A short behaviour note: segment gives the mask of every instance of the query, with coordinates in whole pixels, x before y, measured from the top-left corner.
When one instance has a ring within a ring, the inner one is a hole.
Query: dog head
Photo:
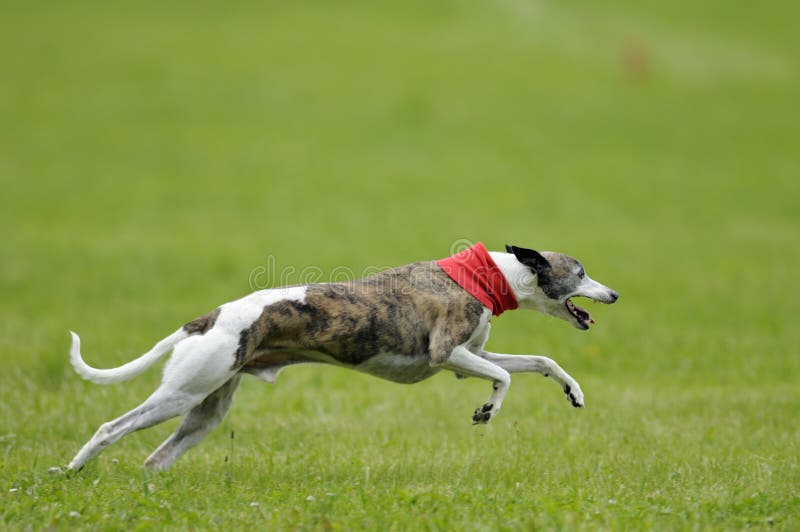
[[[550,252],[540,252],[515,246],[506,246],[507,251],[528,270],[523,269],[519,279],[509,280],[513,287],[520,307],[538,310],[564,320],[581,330],[587,330],[594,321],[586,310],[576,305],[570,299],[574,297],[583,297],[606,304],[614,303],[620,297],[616,291],[593,280],[587,275],[581,263],[572,257],[560,253]]]

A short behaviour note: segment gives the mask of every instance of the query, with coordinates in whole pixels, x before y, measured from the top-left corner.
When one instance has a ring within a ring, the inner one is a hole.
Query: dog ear
[[[506,245],[506,250],[510,253],[514,254],[517,259],[523,264],[533,269],[538,274],[550,270],[551,266],[549,262],[541,254],[534,250],[508,245]]]

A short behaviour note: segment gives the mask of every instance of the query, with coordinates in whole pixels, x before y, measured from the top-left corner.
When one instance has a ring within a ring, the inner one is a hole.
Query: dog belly
[[[391,353],[380,353],[357,365],[352,367],[357,370],[377,377],[399,383],[409,384],[418,382],[428,378],[437,373],[440,369],[431,367],[430,358],[427,354],[423,355],[407,355]]]
[[[277,373],[286,366],[301,363],[324,363],[352,369],[394,382],[408,384],[419,382],[436,374],[440,370],[430,366],[430,356],[426,354],[422,355],[407,355],[392,353],[380,353],[357,365],[342,363],[328,355],[318,351],[306,350],[285,350],[276,351],[264,351],[257,353],[255,357],[245,364],[241,371],[255,375],[269,382],[274,382]]]

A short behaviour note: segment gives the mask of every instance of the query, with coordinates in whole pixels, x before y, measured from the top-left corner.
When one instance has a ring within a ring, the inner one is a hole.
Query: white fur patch
[[[488,309],[484,309],[478,324],[468,340],[463,345],[471,351],[476,352],[482,350],[488,339],[491,328],[491,323],[492,313]]]
[[[220,308],[220,314],[217,319],[214,328],[220,328],[237,335],[250,326],[262,313],[265,307],[286,300],[301,302],[305,301],[307,286],[295,286],[291,287],[268,289],[254,292],[237,300],[223,304]]]

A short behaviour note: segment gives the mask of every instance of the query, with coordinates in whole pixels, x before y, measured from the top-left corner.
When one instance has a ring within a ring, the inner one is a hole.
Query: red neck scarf
[[[479,242],[473,246],[450,257],[435,261],[445,273],[464,289],[492,311],[492,314],[496,316],[507,310],[513,310],[519,306],[506,278],[493,260],[483,244]]]

